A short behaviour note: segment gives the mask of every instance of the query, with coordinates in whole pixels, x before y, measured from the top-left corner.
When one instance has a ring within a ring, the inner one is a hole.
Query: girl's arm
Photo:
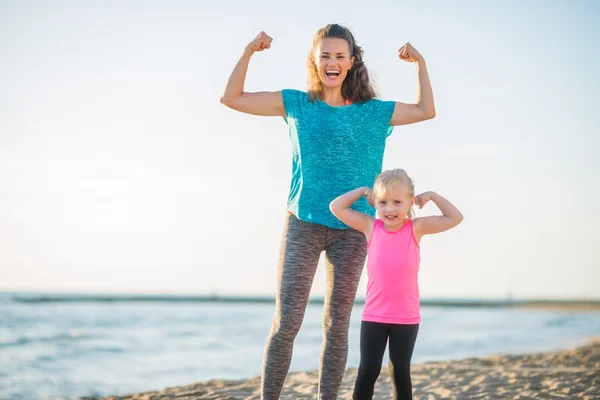
[[[433,201],[442,213],[444,215],[422,217],[413,219],[414,232],[418,242],[423,235],[439,233],[451,229],[463,221],[463,215],[459,210],[445,198],[434,192],[426,192],[416,196],[417,203],[421,209],[429,200]]]
[[[273,92],[260,92],[252,93],[244,92],[244,85],[247,71],[250,59],[254,53],[270,48],[272,39],[262,31],[245,49],[243,54],[230,75],[227,85],[221,98],[221,103],[228,107],[244,113],[263,116],[285,116],[285,111],[281,91]]]
[[[426,63],[423,57],[410,43],[406,43],[399,51],[399,58],[409,62],[414,62],[417,70],[417,92],[415,104],[408,104],[397,102],[389,125],[395,126],[414,123],[434,118],[436,114],[432,89],[427,69]]]
[[[354,210],[350,209],[351,205],[363,196],[365,196],[370,202],[371,190],[366,187],[360,187],[344,194],[338,197],[330,203],[330,210],[336,217],[348,226],[364,233],[368,241],[375,219],[370,216]]]

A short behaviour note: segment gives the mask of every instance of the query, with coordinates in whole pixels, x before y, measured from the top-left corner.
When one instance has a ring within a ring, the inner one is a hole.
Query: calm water
[[[12,301],[9,295],[0,295],[0,399],[42,399],[91,395],[123,394],[185,384],[212,379],[242,378],[259,375],[264,343],[269,330],[274,307],[271,303],[188,302],[53,302],[26,303]],[[504,308],[467,308],[423,307],[423,317],[413,361],[417,362],[488,355],[496,353],[515,353],[561,349],[581,344],[593,336],[600,336],[600,312],[545,311]],[[311,303],[307,310],[303,326],[296,341],[291,371],[317,369],[321,342],[321,305]],[[358,347],[361,305],[357,305],[353,311],[350,334],[348,367],[357,367],[359,359]]]

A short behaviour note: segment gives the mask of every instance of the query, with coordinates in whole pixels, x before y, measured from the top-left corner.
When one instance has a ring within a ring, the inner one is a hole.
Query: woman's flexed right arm
[[[252,93],[244,92],[244,85],[247,71],[250,59],[255,52],[259,52],[270,48],[272,40],[266,33],[262,32],[245,47],[244,52],[231,74],[224,92],[221,98],[221,103],[228,107],[244,113],[263,116],[285,116],[285,111],[281,92],[260,92]]]

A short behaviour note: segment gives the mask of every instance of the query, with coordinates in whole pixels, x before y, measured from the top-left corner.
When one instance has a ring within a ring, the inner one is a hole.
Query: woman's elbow
[[[427,110],[424,113],[423,119],[426,120],[427,120],[435,118],[436,114],[435,108],[431,108],[433,109]]]
[[[223,96],[220,97],[220,103],[225,106],[231,108],[231,99],[223,95]]]
[[[462,213],[458,212],[458,214],[455,218],[455,226],[460,224],[463,220],[464,218]]]
[[[436,116],[435,108],[430,108],[430,109],[419,107],[418,113],[414,113],[414,122],[419,122],[432,119]]]

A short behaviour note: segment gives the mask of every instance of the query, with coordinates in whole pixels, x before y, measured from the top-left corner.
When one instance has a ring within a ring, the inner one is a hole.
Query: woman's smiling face
[[[348,41],[338,38],[324,38],[316,48],[314,58],[319,77],[324,87],[331,88],[341,87],[348,72],[351,68],[355,58],[351,56]]]

